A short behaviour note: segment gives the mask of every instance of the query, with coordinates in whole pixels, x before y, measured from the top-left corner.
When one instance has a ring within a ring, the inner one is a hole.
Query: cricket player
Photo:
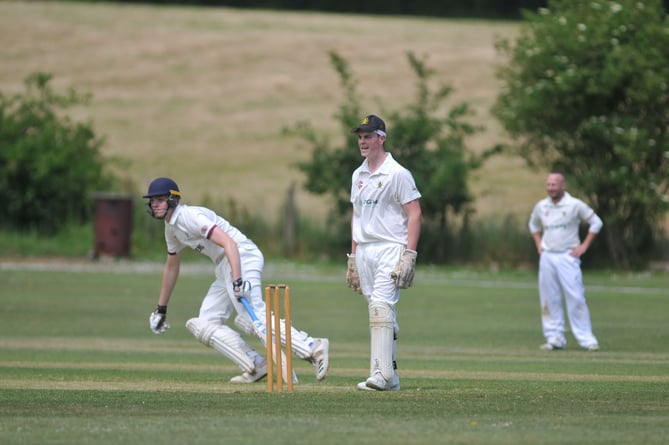
[[[178,186],[172,179],[161,177],[151,182],[146,193],[148,212],[154,219],[164,220],[167,257],[164,267],[157,307],[149,316],[150,329],[157,334],[165,332],[170,326],[166,321],[167,307],[179,275],[181,252],[186,246],[209,257],[215,265],[215,278],[201,304],[198,317],[187,320],[186,327],[201,343],[214,349],[240,367],[243,373],[230,379],[236,383],[253,383],[267,376],[267,360],[247,344],[239,333],[226,325],[235,310],[237,314],[234,321],[235,325],[248,335],[256,335],[250,316],[237,298],[246,297],[260,320],[265,320],[265,304],[262,297],[262,283],[261,278],[265,260],[258,247],[237,228],[208,208],[181,204],[181,193]],[[307,333],[291,326],[293,352],[296,356],[313,364],[317,380],[325,379],[329,364],[329,342],[327,338],[313,338]],[[285,324],[282,319],[282,342],[285,346]]]
[[[548,175],[546,185],[548,196],[537,203],[532,212],[529,221],[529,229],[533,237],[540,257],[539,266],[539,289],[541,308],[542,329],[546,342],[540,349],[551,351],[565,349],[567,342],[565,336],[565,320],[562,299],[564,295],[571,330],[579,345],[589,351],[599,351],[598,341],[592,332],[589,310],[585,299],[580,257],[585,253],[603,226],[602,220],[588,205],[566,192],[566,184],[564,176],[560,173],[555,172]],[[589,230],[582,243],[579,238],[579,224],[586,221],[589,225]]]
[[[385,122],[376,115],[369,115],[353,130],[358,136],[358,147],[364,160],[352,175],[351,200],[353,211],[351,224],[352,242],[347,267],[347,286],[364,296],[368,305],[371,347],[370,360],[370,376],[356,385],[358,389],[384,391],[401,389],[396,358],[396,343],[399,330],[395,309],[400,297],[400,289],[411,287],[414,277],[421,220],[420,195],[411,173],[397,162],[383,147],[387,137]]]

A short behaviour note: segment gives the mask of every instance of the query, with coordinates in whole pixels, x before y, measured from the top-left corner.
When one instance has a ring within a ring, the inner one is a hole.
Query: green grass
[[[665,444],[669,438],[669,326],[666,322],[668,275],[585,273],[594,328],[603,350],[593,354],[580,350],[571,336],[566,351],[548,353],[538,350],[541,339],[535,273],[518,271],[499,273],[426,267],[418,272],[415,287],[403,292],[399,306],[400,336],[398,356],[403,390],[390,393],[356,392],[354,385],[367,374],[369,351],[366,308],[361,299],[344,286],[342,265],[269,263],[266,268],[266,282],[288,281],[293,292],[293,323],[299,328],[331,339],[331,368],[326,380],[317,383],[310,364],[298,360],[295,364],[300,381],[293,394],[267,394],[263,383],[238,387],[226,381],[239,371],[229,362],[195,341],[183,325],[195,313],[211,279],[209,267],[199,262],[185,266],[169,310],[172,329],[159,337],[148,331],[148,314],[155,305],[160,276],[160,264],[123,262],[66,264],[50,262],[18,265],[0,263],[0,442],[10,444],[226,443],[327,444],[540,444]]]

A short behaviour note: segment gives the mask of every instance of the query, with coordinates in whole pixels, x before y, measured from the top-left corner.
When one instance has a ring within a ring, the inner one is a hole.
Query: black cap
[[[367,116],[361,121],[359,125],[352,130],[353,133],[361,131],[370,132],[374,132],[378,130],[385,132],[386,128],[385,124],[383,120],[377,116],[372,114]]]

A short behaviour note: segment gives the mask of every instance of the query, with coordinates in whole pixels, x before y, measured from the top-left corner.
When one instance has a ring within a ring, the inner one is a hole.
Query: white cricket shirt
[[[601,220],[589,206],[579,199],[573,197],[565,191],[564,197],[555,205],[549,196],[536,204],[531,215],[528,226],[531,233],[542,232],[541,244],[543,249],[550,252],[563,252],[580,244],[579,233],[579,226],[582,221],[590,222],[590,231],[598,233],[602,225]]]
[[[200,253],[209,257],[214,263],[218,263],[224,256],[224,249],[208,239],[215,226],[225,232],[238,244],[242,243],[248,239],[244,234],[209,208],[179,204],[175,209],[169,222],[165,221],[165,236],[168,253],[178,253],[185,247],[189,247]]]
[[[352,238],[358,244],[385,241],[395,242],[406,245],[408,239],[407,216],[403,209],[402,205],[421,197],[414,180],[410,172],[393,159],[389,152],[384,162],[373,174],[369,171],[367,158],[352,174],[351,201],[353,207]]]

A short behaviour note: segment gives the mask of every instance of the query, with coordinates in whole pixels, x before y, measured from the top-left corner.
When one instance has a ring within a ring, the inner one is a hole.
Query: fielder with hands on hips
[[[360,153],[365,159],[352,175],[351,200],[353,211],[351,224],[352,242],[348,259],[346,279],[348,287],[363,295],[368,305],[371,345],[369,378],[357,384],[357,389],[374,391],[399,390],[400,386],[396,357],[396,343],[399,330],[396,314],[401,289],[409,288],[413,282],[421,224],[420,194],[411,173],[397,162],[383,147],[387,137],[385,122],[376,115],[368,115],[352,131],[357,133]]]
[[[566,183],[563,174],[556,172],[548,174],[546,186],[548,196],[537,203],[533,210],[528,224],[539,255],[539,290],[541,309],[542,330],[546,341],[540,348],[548,351],[565,349],[567,342],[565,336],[565,319],[562,299],[564,295],[570,325],[573,333],[580,346],[589,351],[599,351],[598,341],[592,332],[590,316],[585,297],[580,258],[587,250],[603,225],[602,220],[587,204],[566,192]],[[589,225],[588,233],[582,243],[579,238],[579,224],[586,221]]]
[[[180,204],[181,192],[173,179],[161,177],[151,181],[146,195],[149,214],[156,219],[165,220],[165,237],[168,255],[164,266],[158,304],[149,317],[150,328],[157,335],[171,328],[167,321],[167,307],[179,276],[181,252],[186,246],[209,257],[215,264],[215,278],[201,304],[198,317],[189,319],[185,327],[203,344],[213,348],[239,366],[243,373],[230,379],[236,383],[250,383],[258,381],[267,375],[267,360],[247,344],[239,333],[226,325],[233,313],[237,312],[234,323],[240,330],[248,335],[256,335],[252,321],[239,299],[245,297],[260,320],[265,320],[265,304],[262,297],[262,273],[264,265],[264,257],[256,245],[239,230],[209,208]],[[291,326],[293,352],[298,357],[311,363],[315,368],[317,380],[325,379],[329,363],[329,341],[325,338],[313,338],[307,333]],[[281,339],[285,346],[285,323],[281,319],[282,329]]]

